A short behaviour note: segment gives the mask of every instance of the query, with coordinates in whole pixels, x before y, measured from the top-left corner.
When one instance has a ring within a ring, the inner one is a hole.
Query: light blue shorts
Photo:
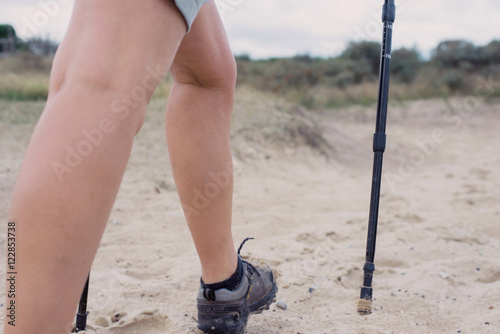
[[[183,15],[186,22],[187,28],[187,32],[189,32],[192,24],[198,13],[202,5],[211,0],[175,0],[175,3],[180,11]]]

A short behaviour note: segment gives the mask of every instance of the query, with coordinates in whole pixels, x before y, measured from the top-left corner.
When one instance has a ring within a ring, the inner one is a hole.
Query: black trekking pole
[[[360,315],[367,315],[372,313],[372,282],[375,269],[374,261],[376,241],[381,179],[383,156],[386,143],[386,136],[385,132],[386,124],[389,83],[393,24],[395,20],[396,8],[394,0],[385,0],[382,13],[383,29],[383,35],[380,64],[379,77],[379,86],[377,110],[376,129],[373,140],[374,159],[368,230],[366,253],[366,261],[363,268],[364,272],[364,278],[357,310]]]
[[[90,272],[89,274],[81,296],[76,317],[76,326],[74,330],[77,333],[86,329],[87,316],[88,316],[87,306],[88,290],[89,286]]]

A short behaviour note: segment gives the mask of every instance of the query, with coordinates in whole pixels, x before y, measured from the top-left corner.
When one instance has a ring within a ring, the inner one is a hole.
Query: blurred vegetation
[[[11,100],[45,100],[48,94],[49,74],[52,62],[52,58],[43,57],[30,52],[22,52],[12,56],[0,58],[0,98]]]
[[[57,43],[49,39],[48,37],[44,39],[39,37],[33,37],[26,40],[23,40],[16,35],[15,29],[11,25],[7,24],[0,24],[0,40],[8,41],[13,44],[14,47],[12,51],[19,52],[29,52],[45,57],[49,57],[54,55],[57,49],[58,45]],[[0,44],[0,53],[9,51],[5,44]]]
[[[236,55],[238,71],[237,85],[280,95],[293,103],[315,109],[328,108],[350,104],[370,104],[376,102],[378,91],[378,78],[380,55],[380,43],[369,41],[349,42],[340,56],[326,58],[319,58],[304,54],[288,58],[276,58],[253,60],[247,55]],[[390,99],[401,100],[462,95],[479,95],[485,98],[500,97],[500,41],[495,40],[481,47],[464,40],[450,40],[439,43],[430,55],[429,60],[424,60],[418,50],[405,48],[397,49],[392,51]],[[17,42],[17,52],[10,56],[0,58],[0,98],[11,100],[42,100],[47,97],[49,76],[53,56],[58,46],[51,41],[38,39]],[[167,97],[171,84],[171,78],[166,78],[155,92],[154,97]]]
[[[237,56],[238,85],[249,85],[257,89],[282,94],[295,102],[310,108],[325,108],[349,104],[369,104],[376,101],[378,93],[378,81],[380,57],[380,43],[370,41],[350,42],[339,56],[328,58],[315,58],[306,54],[288,58],[253,60],[246,55]],[[484,82],[498,82],[500,78],[500,41],[495,40],[484,46],[477,46],[465,40],[442,41],[432,52],[429,60],[424,60],[418,50],[405,48],[393,50],[391,61],[391,75],[390,98],[400,100],[436,97],[448,97],[456,95],[478,95],[488,98],[500,96],[500,84],[485,86]]]

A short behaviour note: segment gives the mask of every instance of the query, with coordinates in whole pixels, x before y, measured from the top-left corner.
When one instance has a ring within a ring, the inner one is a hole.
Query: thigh
[[[203,5],[194,21],[190,32],[184,37],[176,55],[171,69],[175,80],[185,82],[190,82],[210,87],[223,86],[233,89],[236,75],[236,67],[233,55],[221,20],[216,6],[213,0],[211,0]]]
[[[148,68],[152,68],[165,74],[168,70],[179,45],[185,33],[186,27],[182,16],[172,0],[76,0],[71,21],[65,37],[56,55],[51,83],[51,90],[58,90],[65,81],[90,81],[99,85],[115,87],[126,90],[140,83]]]

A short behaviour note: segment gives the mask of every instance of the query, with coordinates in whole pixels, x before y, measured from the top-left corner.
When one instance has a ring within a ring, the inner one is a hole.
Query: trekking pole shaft
[[[372,183],[368,229],[367,237],[366,260],[364,267],[364,279],[360,299],[372,302],[372,285],[373,273],[375,269],[374,261],[378,221],[379,203],[382,172],[383,154],[386,144],[386,136],[385,132],[386,126],[387,111],[389,84],[393,23],[395,19],[395,9],[394,0],[385,0],[382,13],[383,29],[383,37],[380,61],[379,80],[376,126],[373,142],[374,159],[373,166]],[[369,309],[358,309],[358,313],[367,314],[371,313],[371,304]]]
[[[383,8],[383,35],[380,64],[377,112],[376,133],[381,133],[385,134],[387,110],[389,85],[390,69],[392,42],[392,31],[395,18],[395,7],[394,0],[386,1]]]
[[[88,317],[87,306],[88,290],[89,286],[90,272],[83,290],[81,298],[79,303],[78,310],[76,317],[76,332],[84,331],[86,329],[87,315]]]

